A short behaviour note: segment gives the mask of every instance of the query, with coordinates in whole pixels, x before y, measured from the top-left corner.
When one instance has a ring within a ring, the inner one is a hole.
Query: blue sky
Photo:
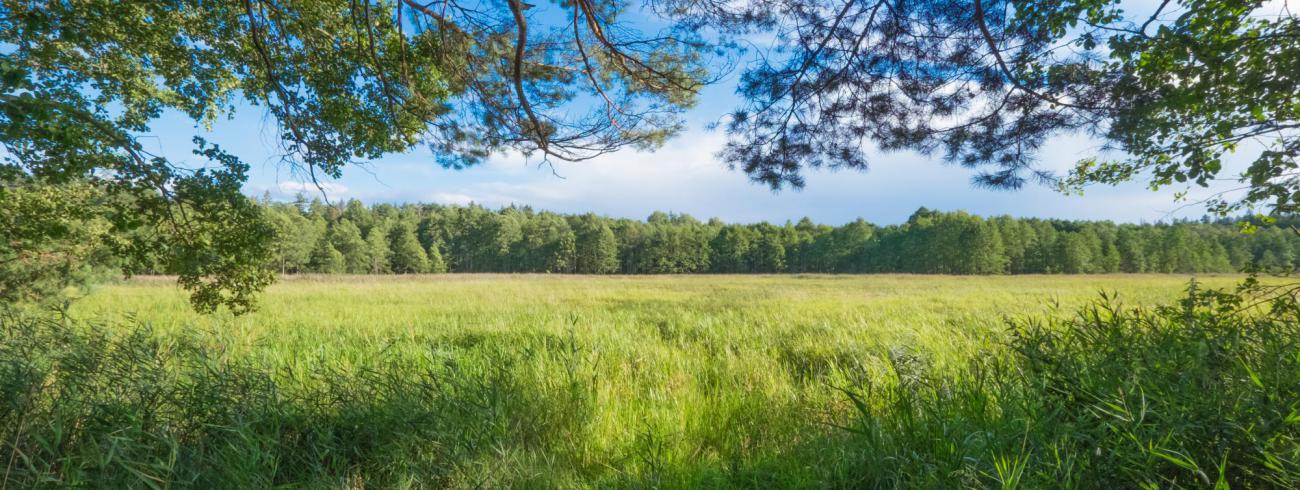
[[[555,163],[558,176],[519,155],[499,155],[479,167],[459,171],[440,168],[426,148],[388,157],[347,169],[343,178],[325,184],[330,200],[356,198],[366,202],[433,202],[451,204],[479,203],[491,207],[515,204],[568,213],[592,212],[617,217],[642,218],[657,210],[688,213],[702,219],[716,217],[735,222],[782,222],[807,216],[821,223],[840,224],[860,217],[879,224],[901,223],[918,207],[967,211],[978,214],[1145,222],[1202,215],[1203,209],[1174,202],[1174,193],[1187,188],[1168,188],[1153,192],[1140,181],[1117,187],[1096,187],[1081,196],[1064,196],[1044,187],[1032,185],[1018,191],[992,191],[970,185],[971,171],[912,153],[874,153],[869,171],[808,171],[806,189],[773,192],[763,185],[750,183],[743,173],[726,169],[714,156],[725,137],[704,128],[735,106],[734,75],[704,92],[699,106],[687,115],[687,130],[654,152],[624,151],[580,164]],[[320,195],[317,189],[292,175],[276,158],[276,127],[259,108],[244,106],[233,120],[218,121],[204,136],[234,152],[254,167],[245,190],[251,195],[269,194],[278,199],[288,199],[300,191]],[[167,117],[153,125],[153,136],[142,140],[160,154],[182,161],[188,158],[195,124],[180,117]],[[1063,137],[1050,141],[1039,156],[1043,166],[1063,171],[1082,158],[1095,155],[1099,143],[1079,137]],[[1204,197],[1234,185],[1227,181],[1214,189],[1192,188],[1191,197]],[[1226,167],[1224,176],[1235,175],[1241,164]]]
[[[406,154],[392,155],[346,170],[342,179],[325,183],[329,200],[355,198],[368,202],[433,202],[451,204],[479,203],[491,207],[519,204],[560,212],[589,212],[618,217],[643,218],[656,210],[688,213],[700,218],[716,217],[735,222],[769,221],[778,223],[807,216],[821,223],[840,224],[860,217],[879,224],[900,223],[919,207],[968,211],[976,214],[1140,222],[1201,215],[1202,209],[1192,207],[1175,212],[1174,188],[1153,192],[1140,183],[1090,189],[1082,196],[1063,195],[1033,184],[1019,191],[992,191],[970,185],[971,171],[912,153],[874,153],[869,171],[808,171],[806,189],[773,192],[763,185],[751,183],[742,172],[728,170],[714,155],[726,137],[704,127],[731,106],[718,102],[702,105],[690,114],[686,131],[654,152],[625,151],[581,163],[555,163],[558,176],[519,155],[498,155],[479,167],[456,171],[438,167],[428,150],[421,148]],[[239,155],[253,166],[245,191],[256,197],[268,192],[276,199],[290,199],[300,191],[319,196],[318,189],[298,178],[276,158],[275,124],[255,107],[245,107],[234,120],[220,121],[204,136]],[[188,159],[195,125],[181,118],[165,118],[154,125],[154,137],[142,140],[161,154],[182,161]],[[1042,164],[1063,170],[1081,158],[1094,155],[1098,143],[1075,137],[1053,139],[1041,154]],[[735,101],[728,92],[716,87],[710,95],[715,100]],[[1195,189],[1192,196],[1204,196],[1214,191]]]

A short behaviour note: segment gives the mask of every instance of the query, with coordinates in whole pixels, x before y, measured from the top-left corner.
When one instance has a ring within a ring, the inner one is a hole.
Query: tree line
[[[274,267],[282,273],[341,273],[364,274],[463,272],[517,272],[597,274],[761,273],[933,273],[938,274],[1149,273],[1235,272],[1251,267],[1274,269],[1297,266],[1300,239],[1286,220],[1243,233],[1235,220],[1203,220],[1148,224],[1118,224],[1106,221],[1074,221],[1003,216],[986,218],[965,213],[919,209],[903,224],[879,226],[860,219],[840,226],[817,224],[807,218],[779,225],[767,223],[736,224],[714,219],[703,221],[686,214],[655,212],[644,221],[587,214],[565,215],[518,206],[492,210],[478,205],[380,204],[368,206],[357,200],[332,205],[299,197],[295,202],[273,202],[265,198],[258,202],[276,230],[273,253]]]

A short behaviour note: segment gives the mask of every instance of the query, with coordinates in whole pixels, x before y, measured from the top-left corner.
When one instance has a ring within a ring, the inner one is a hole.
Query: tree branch
[[[509,7],[512,13],[517,29],[517,35],[512,70],[512,81],[518,101],[527,118],[535,142],[544,154],[551,155],[549,147],[548,137],[542,134],[542,126],[533,109],[524,89],[522,71],[526,49],[528,28],[526,19],[523,13],[524,6],[520,0],[508,0]],[[529,129],[525,128],[527,134]]]
[[[1016,88],[1048,103],[1088,111],[1095,109],[1078,105],[1067,102],[1042,94],[1023,85],[1019,79],[1010,69],[1001,54],[996,41],[990,32],[987,26],[981,0],[974,0],[974,14],[977,25],[987,45],[995,59],[1000,69],[1007,78]]]

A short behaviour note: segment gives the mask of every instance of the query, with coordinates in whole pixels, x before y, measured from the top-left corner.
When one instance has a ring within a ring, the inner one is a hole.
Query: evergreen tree
[[[375,223],[374,213],[359,200],[355,199],[349,199],[343,207],[341,214],[341,218],[350,222],[356,226],[362,235],[367,235],[372,227]]]
[[[964,244],[966,258],[951,269],[962,274],[1001,274],[1006,272],[1009,260],[1005,253],[1003,241],[996,225],[984,221],[976,217],[972,217],[964,223],[963,230],[957,243]]]
[[[1099,258],[1099,272],[1110,273],[1119,272],[1123,260],[1115,243],[1116,242],[1108,241],[1103,242],[1101,254]]]
[[[816,270],[817,253],[815,249],[815,238],[828,232],[830,227],[815,224],[810,218],[804,217],[792,226],[787,222],[789,240],[785,247],[787,254],[787,269],[792,272],[810,272]]]
[[[372,225],[366,236],[367,256],[369,260],[369,273],[378,274],[391,272],[390,258],[391,254],[390,241],[388,237],[392,224],[386,220],[382,220]]]
[[[1155,272],[1233,272],[1253,263],[1272,269],[1294,267],[1300,238],[1278,225],[1261,224],[1257,232],[1241,234],[1231,221],[1213,222],[1206,220],[1143,225],[1001,217],[986,220],[963,212],[943,212],[921,208],[904,224],[878,227],[859,219],[838,227],[817,225],[806,219],[780,226],[769,224],[727,224],[715,218],[704,224],[688,215],[656,212],[645,221],[605,218],[590,214],[567,216],[514,206],[494,211],[479,207],[379,204],[367,209],[355,201],[341,207],[299,200],[298,204],[258,203],[277,231],[274,260],[282,272],[323,271],[384,274],[398,269],[394,256],[405,235],[413,234],[428,263],[423,267],[410,246],[399,271],[633,273],[750,273],[805,272],[845,273],[884,272],[975,274]],[[167,272],[164,263],[144,261],[135,266],[139,273]],[[370,228],[363,234],[352,219],[370,219]]]
[[[334,248],[343,254],[346,272],[356,274],[369,272],[371,262],[369,248],[358,227],[349,220],[340,218],[331,225],[327,234]]]
[[[1163,244],[1161,248],[1163,272],[1171,273],[1175,272],[1180,273],[1196,272],[1197,254],[1194,239],[1187,230],[1185,226],[1166,226],[1165,230]]]
[[[430,250],[434,248],[439,244],[446,243],[448,234],[444,228],[446,221],[443,217],[440,207],[432,206],[426,206],[422,211],[418,221],[416,232],[421,244],[426,250]]]
[[[1148,268],[1146,250],[1144,237],[1141,231],[1132,227],[1122,227],[1117,234],[1116,247],[1120,260],[1119,271],[1131,273],[1147,272]]]
[[[310,267],[313,272],[324,273],[341,273],[346,271],[345,259],[342,253],[336,249],[328,238],[323,236],[318,242],[311,255]]]
[[[784,272],[786,265],[786,253],[782,241],[774,228],[766,224],[760,226],[757,241],[752,249],[752,272],[771,273]]]
[[[1005,272],[1013,273],[1022,273],[1026,268],[1026,255],[1033,238],[1032,228],[1023,225],[1021,221],[1007,216],[1000,216],[989,221],[995,228],[1002,243],[1006,261]]]
[[[752,272],[753,268],[750,253],[751,245],[750,232],[744,227],[737,225],[724,225],[718,232],[711,242],[711,271],[721,273],[737,273]]]
[[[434,273],[444,273],[448,271],[448,269],[441,253],[436,243],[427,249],[428,264],[428,268],[427,272]]]
[[[878,241],[875,227],[860,218],[843,226],[833,229],[824,235],[825,239],[818,238],[813,240],[821,256],[810,261],[817,265],[812,269],[817,272],[865,272],[871,270],[874,256],[883,255],[881,250],[873,250],[873,239]]]
[[[709,244],[713,230],[687,214],[671,215],[655,212],[648,221],[646,232],[638,256],[638,263],[634,265],[636,273],[667,274],[703,272],[709,270]]]
[[[391,264],[393,272],[401,274],[420,273],[428,272],[430,268],[430,263],[425,251],[420,245],[413,229],[405,224],[400,222],[391,228],[389,236],[392,251]]]
[[[536,215],[525,215],[521,230],[521,239],[513,244],[513,270],[528,272],[570,272],[575,252],[575,236],[567,221],[561,217],[552,213],[541,213]]]
[[[604,219],[600,218],[593,214],[586,214],[573,219],[572,226],[575,237],[574,272],[582,274],[607,274],[617,272],[619,267],[618,252],[618,240]]]
[[[274,243],[274,258],[280,273],[301,272],[307,268],[318,240],[325,233],[323,223],[316,223],[301,214],[298,207],[290,205],[269,205],[266,211],[267,218],[276,231],[276,239]]]
[[[1080,233],[1070,232],[1062,235],[1057,241],[1057,257],[1055,261],[1056,266],[1052,271],[1070,274],[1084,273],[1089,271],[1091,267],[1092,253],[1087,238]]]

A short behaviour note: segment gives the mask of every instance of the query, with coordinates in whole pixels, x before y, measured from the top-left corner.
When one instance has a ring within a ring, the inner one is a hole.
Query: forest
[[[768,223],[734,224],[715,219],[704,221],[686,214],[655,212],[643,221],[586,214],[566,215],[517,206],[493,210],[477,205],[393,204],[366,205],[356,199],[332,204],[300,196],[295,202],[258,201],[276,229],[273,264],[282,273],[344,273],[361,274],[467,272],[614,274],[769,273],[1076,274],[1081,273],[1187,273],[1282,269],[1296,265],[1300,241],[1285,219],[1242,234],[1241,220],[1202,220],[1147,224],[1118,224],[1106,221],[1075,221],[1001,216],[986,218],[962,212],[943,212],[920,208],[903,224],[879,226],[860,219],[840,226],[819,225],[807,218],[778,225]],[[166,270],[140,270],[144,273],[158,273]]]

